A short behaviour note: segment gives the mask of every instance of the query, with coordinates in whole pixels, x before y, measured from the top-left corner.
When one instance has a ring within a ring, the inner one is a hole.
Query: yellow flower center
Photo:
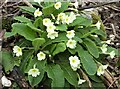
[[[40,56],[43,56],[43,54],[40,54]]]
[[[70,35],[73,33],[69,32],[67,33]]]
[[[59,7],[59,4],[56,4],[56,7]]]
[[[35,69],[33,69],[32,72],[37,72],[37,70]]]
[[[18,48],[18,52],[21,52],[21,48]]]
[[[73,42],[69,42],[69,44],[73,44]]]
[[[40,14],[40,11],[37,11],[36,14]]]
[[[72,60],[72,63],[75,63],[76,61],[77,60]]]

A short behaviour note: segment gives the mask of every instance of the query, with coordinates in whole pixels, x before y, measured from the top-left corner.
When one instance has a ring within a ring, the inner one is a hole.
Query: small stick
[[[116,38],[120,39],[120,35],[119,37],[118,34],[117,35],[116,30],[114,24],[111,24],[112,30],[113,30],[113,34],[114,34]]]
[[[115,3],[116,2],[108,2],[110,3],[105,3],[92,6],[89,6],[85,7],[87,6],[79,8],[78,9],[78,10],[82,10],[86,9],[95,8],[107,5]]]
[[[28,3],[30,2],[26,0],[22,0],[24,3],[31,7],[33,7],[31,3]]]

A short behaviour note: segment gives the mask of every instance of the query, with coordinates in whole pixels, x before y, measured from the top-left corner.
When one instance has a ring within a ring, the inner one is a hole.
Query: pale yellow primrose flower
[[[51,25],[51,20],[49,18],[45,18],[44,20],[43,18],[43,25],[48,26],[49,26],[50,23]]]
[[[105,69],[107,69],[108,65],[103,65],[99,66],[99,68],[97,70],[97,75],[100,76],[102,75],[100,74],[104,74]]]
[[[57,20],[58,21],[62,21],[62,24],[66,15],[64,14],[66,13],[60,13],[59,15],[58,13]]]
[[[70,39],[74,37],[75,35],[74,31],[75,32],[74,30],[70,30],[72,31],[67,31],[67,35],[66,36]]]
[[[12,82],[5,77],[7,76],[3,76],[1,79],[1,81],[2,85],[6,87],[10,87],[12,83],[10,83]]]
[[[40,75],[39,69],[35,68],[35,64],[34,67],[34,68],[29,70],[28,73],[28,75],[32,75],[32,77],[38,77],[36,76]]]
[[[105,54],[107,51],[107,44],[103,44],[102,47],[99,48],[103,51],[101,52]]]
[[[69,24],[73,22],[76,18],[76,15],[72,12],[71,11],[70,16],[66,15],[63,20],[63,23],[65,23]]]
[[[100,29],[101,25],[102,24],[98,21],[95,25],[97,28],[98,29]]]
[[[54,38],[58,37],[58,32],[54,31],[52,32],[48,32],[47,37],[51,39],[56,39]]]
[[[80,79],[79,77],[78,85],[79,85],[85,82],[87,80]]]
[[[39,11],[39,7],[36,11],[35,9],[34,16],[37,17],[42,15],[42,13],[43,12]]]
[[[56,2],[58,3],[54,4],[54,6],[56,9],[60,9],[62,4],[60,3],[62,2]]]
[[[111,44],[111,40],[107,40],[106,42],[107,44]]]
[[[101,43],[111,44],[111,40],[106,40],[108,41],[102,41]]]
[[[39,61],[40,59],[40,61],[45,59],[46,58],[46,54],[44,54],[44,53],[40,51],[37,55],[38,59]]]
[[[80,68],[80,61],[78,57],[76,56],[70,56],[69,59],[71,67],[75,72],[77,69],[78,68]]]
[[[72,49],[75,49],[77,42],[75,40],[69,39],[66,45],[68,45],[66,46]]]
[[[76,18],[76,14],[75,16],[74,12],[71,12],[69,18],[69,23],[72,23]]]
[[[115,57],[115,51],[111,51],[109,54],[112,59]]]
[[[16,56],[18,56],[18,57],[22,55],[22,49],[18,46],[14,46],[13,51],[14,54],[15,52]]]
[[[49,32],[54,32],[55,28],[56,30],[56,25],[55,27],[54,23],[52,23],[48,25],[46,31]]]
[[[67,15],[63,18],[65,18],[63,22],[64,23],[70,24],[70,19],[68,15]]]

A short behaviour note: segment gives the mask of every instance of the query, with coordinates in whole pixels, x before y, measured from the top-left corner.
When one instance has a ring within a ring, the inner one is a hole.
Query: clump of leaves
[[[15,67],[13,66],[18,66],[21,71],[29,82],[31,86],[31,87],[35,87],[39,86],[46,85],[53,88],[58,87],[82,87],[87,86],[91,87],[102,86],[104,87],[104,84],[100,76],[104,75],[104,70],[107,68],[108,64],[106,65],[102,65],[100,57],[102,55],[110,55],[111,58],[115,58],[113,57],[118,54],[116,50],[117,49],[112,48],[106,44],[106,41],[103,42],[102,39],[106,39],[106,34],[104,30],[103,31],[101,26],[103,26],[101,21],[98,21],[94,22],[92,18],[86,17],[88,16],[84,14],[76,9],[70,10],[72,11],[67,12],[69,5],[71,5],[70,2],[43,2],[40,4],[36,3],[32,3],[36,5],[42,6],[42,8],[29,7],[25,6],[19,6],[23,11],[31,15],[33,17],[28,18],[24,16],[18,16],[14,18],[16,22],[12,24],[12,32],[6,32],[6,37],[19,35],[21,36],[20,40],[15,42],[15,46],[13,47],[13,51],[8,52],[8,51],[3,52],[3,66],[5,70],[6,73],[9,73]]]

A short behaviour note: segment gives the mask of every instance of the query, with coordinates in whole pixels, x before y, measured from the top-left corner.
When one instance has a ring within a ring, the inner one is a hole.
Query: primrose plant
[[[15,21],[12,25],[12,32],[6,32],[6,36],[13,36],[16,38],[18,37],[19,39],[15,41],[13,49],[11,52],[3,52],[3,65],[6,73],[8,73],[14,69],[14,67],[17,67],[25,77],[26,81],[29,81],[31,87],[35,87],[42,86],[46,85],[46,86],[54,88],[55,87],[73,87],[73,88],[82,86],[87,85],[85,86],[90,85],[89,81],[93,82],[98,81],[97,83],[102,80],[99,76],[105,75],[104,74],[105,70],[107,69],[108,65],[107,63],[103,65],[101,59],[102,61],[101,55],[108,56],[112,57],[113,58],[117,55],[117,51],[106,43],[105,38],[106,40],[106,35],[103,24],[100,20],[96,20],[96,21],[92,18],[88,18],[88,16],[83,12],[85,11],[79,11],[75,8],[74,7],[74,3],[66,2],[34,2],[32,3],[34,7],[20,6],[19,6],[22,11],[26,13],[24,16],[18,16],[14,17]],[[8,62],[9,66],[9,67],[4,64]],[[69,7],[73,7],[74,8],[70,10],[69,10]],[[11,64],[11,58],[13,62]],[[10,57],[5,57],[6,55]]]

